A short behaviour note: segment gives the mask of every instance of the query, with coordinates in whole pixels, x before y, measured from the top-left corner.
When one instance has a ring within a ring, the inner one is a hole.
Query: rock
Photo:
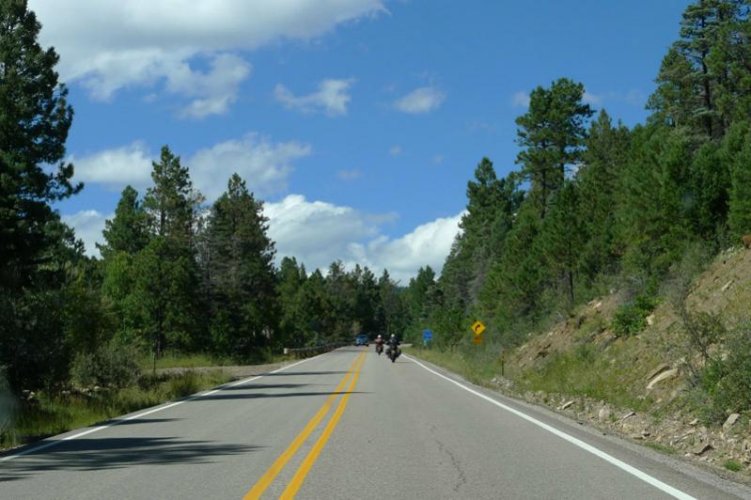
[[[570,400],[559,406],[560,411],[561,410],[565,410],[567,409],[574,404],[574,400]]]
[[[630,437],[635,440],[643,440],[644,438],[645,437],[641,434],[634,434],[630,436]]]
[[[610,418],[611,414],[610,408],[604,407],[599,410],[598,414],[598,418],[600,421],[604,421]]]
[[[701,456],[708,451],[712,450],[713,448],[712,444],[706,443],[702,443],[692,451],[693,454],[697,456]]]
[[[699,422],[699,420],[695,418],[695,419],[692,420],[689,424],[689,425],[694,426],[696,426]]]
[[[651,390],[655,385],[663,381],[676,377],[678,374],[678,370],[675,368],[662,372],[651,380],[647,386],[647,390]]]
[[[648,326],[652,326],[653,325],[655,320],[655,315],[653,314],[649,314],[645,319],[646,321]]]
[[[723,425],[723,427],[722,425],[724,431],[728,431],[736,422],[740,416],[738,413],[732,413],[727,419]]]
[[[662,363],[657,367],[647,376],[647,380],[650,381],[655,377],[661,373],[665,372],[671,368],[669,364],[665,363]]]

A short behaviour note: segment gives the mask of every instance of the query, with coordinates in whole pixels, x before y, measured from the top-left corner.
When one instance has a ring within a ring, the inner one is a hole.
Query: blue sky
[[[278,255],[294,255],[310,269],[327,266],[334,260],[365,265],[378,272],[386,268],[405,284],[423,264],[440,269],[457,230],[457,224],[466,203],[466,184],[483,155],[491,158],[500,177],[515,169],[515,118],[526,111],[526,99],[531,89],[565,76],[585,84],[587,102],[631,126],[645,119],[644,105],[667,47],[677,38],[679,20],[688,0],[632,1],[578,0],[494,1],[402,0],[111,0],[29,0],[42,25],[41,44],[55,46],[61,58],[58,70],[69,87],[75,117],[68,141],[68,155],[86,189],[57,207],[93,254],[105,219],[111,216],[124,186],[129,183],[143,193],[150,183],[150,164],[165,143],[179,156],[210,203],[222,192],[230,175],[237,170],[257,197],[264,201]]]

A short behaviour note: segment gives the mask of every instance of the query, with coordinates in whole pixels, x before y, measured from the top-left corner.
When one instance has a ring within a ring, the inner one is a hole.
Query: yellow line
[[[348,400],[357,383],[363,363],[360,363],[353,376],[346,394],[342,398],[334,414],[331,418],[323,432],[308,454],[303,461],[290,482],[280,497],[280,499],[293,499],[302,485],[307,475],[319,456],[338,423],[347,406]]]
[[[359,361],[365,354],[361,353],[360,357],[356,358],[347,373],[340,382],[333,392],[327,399],[324,404],[287,448],[248,492],[243,497],[244,500],[258,499],[268,487],[313,431],[319,424],[328,412],[332,404],[344,387],[348,379],[353,373]]]

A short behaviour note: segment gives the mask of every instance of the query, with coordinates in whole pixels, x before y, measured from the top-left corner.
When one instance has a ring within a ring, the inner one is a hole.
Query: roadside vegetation
[[[186,394],[222,380],[189,373],[154,377],[155,368],[266,362],[288,348],[349,341],[358,333],[396,335],[419,346],[425,329],[433,331],[431,347],[417,353],[481,383],[507,378],[518,391],[569,397],[579,396],[658,414],[687,407],[707,424],[720,425],[730,412],[751,415],[751,345],[742,274],[720,292],[736,294],[714,305],[695,283],[719,262],[746,262],[729,254],[751,231],[751,26],[747,0],[697,0],[686,8],[675,41],[665,55],[648,102],[649,119],[631,128],[585,102],[585,84],[563,77],[531,89],[528,111],[516,118],[518,155],[511,173],[499,178],[491,159],[481,157],[467,186],[467,211],[440,275],[426,265],[408,284],[397,284],[385,269],[377,276],[369,268],[333,262],[327,271],[308,270],[292,256],[278,262],[262,204],[237,174],[228,179],[227,190],[210,205],[192,183],[189,167],[166,144],[152,167],[152,184],[140,193],[128,185],[122,192],[113,218],[106,223],[99,257],[90,259],[52,205],[81,191],[66,160],[65,142],[74,115],[56,73],[57,53],[37,45],[40,26],[24,0],[0,3],[0,232],[0,431],[3,443],[13,444]],[[663,363],[679,372],[686,387],[669,386],[680,398],[657,391],[644,394],[644,376]],[[472,345],[469,327],[476,319],[488,326],[481,345]]]

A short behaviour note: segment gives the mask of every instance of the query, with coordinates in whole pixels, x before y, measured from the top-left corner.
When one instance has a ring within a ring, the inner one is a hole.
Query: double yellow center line
[[[349,385],[334,413],[319,438],[301,464],[282,494],[280,498],[285,499],[290,499],[294,497],[302,485],[308,473],[317,459],[345,410],[350,396],[356,385],[365,357],[364,351],[355,359],[347,373],[339,383],[334,391],[326,400],[323,405],[286,449],[248,492],[244,495],[243,500],[258,499],[274,480],[328,413],[335,400],[341,393],[349,380]]]

